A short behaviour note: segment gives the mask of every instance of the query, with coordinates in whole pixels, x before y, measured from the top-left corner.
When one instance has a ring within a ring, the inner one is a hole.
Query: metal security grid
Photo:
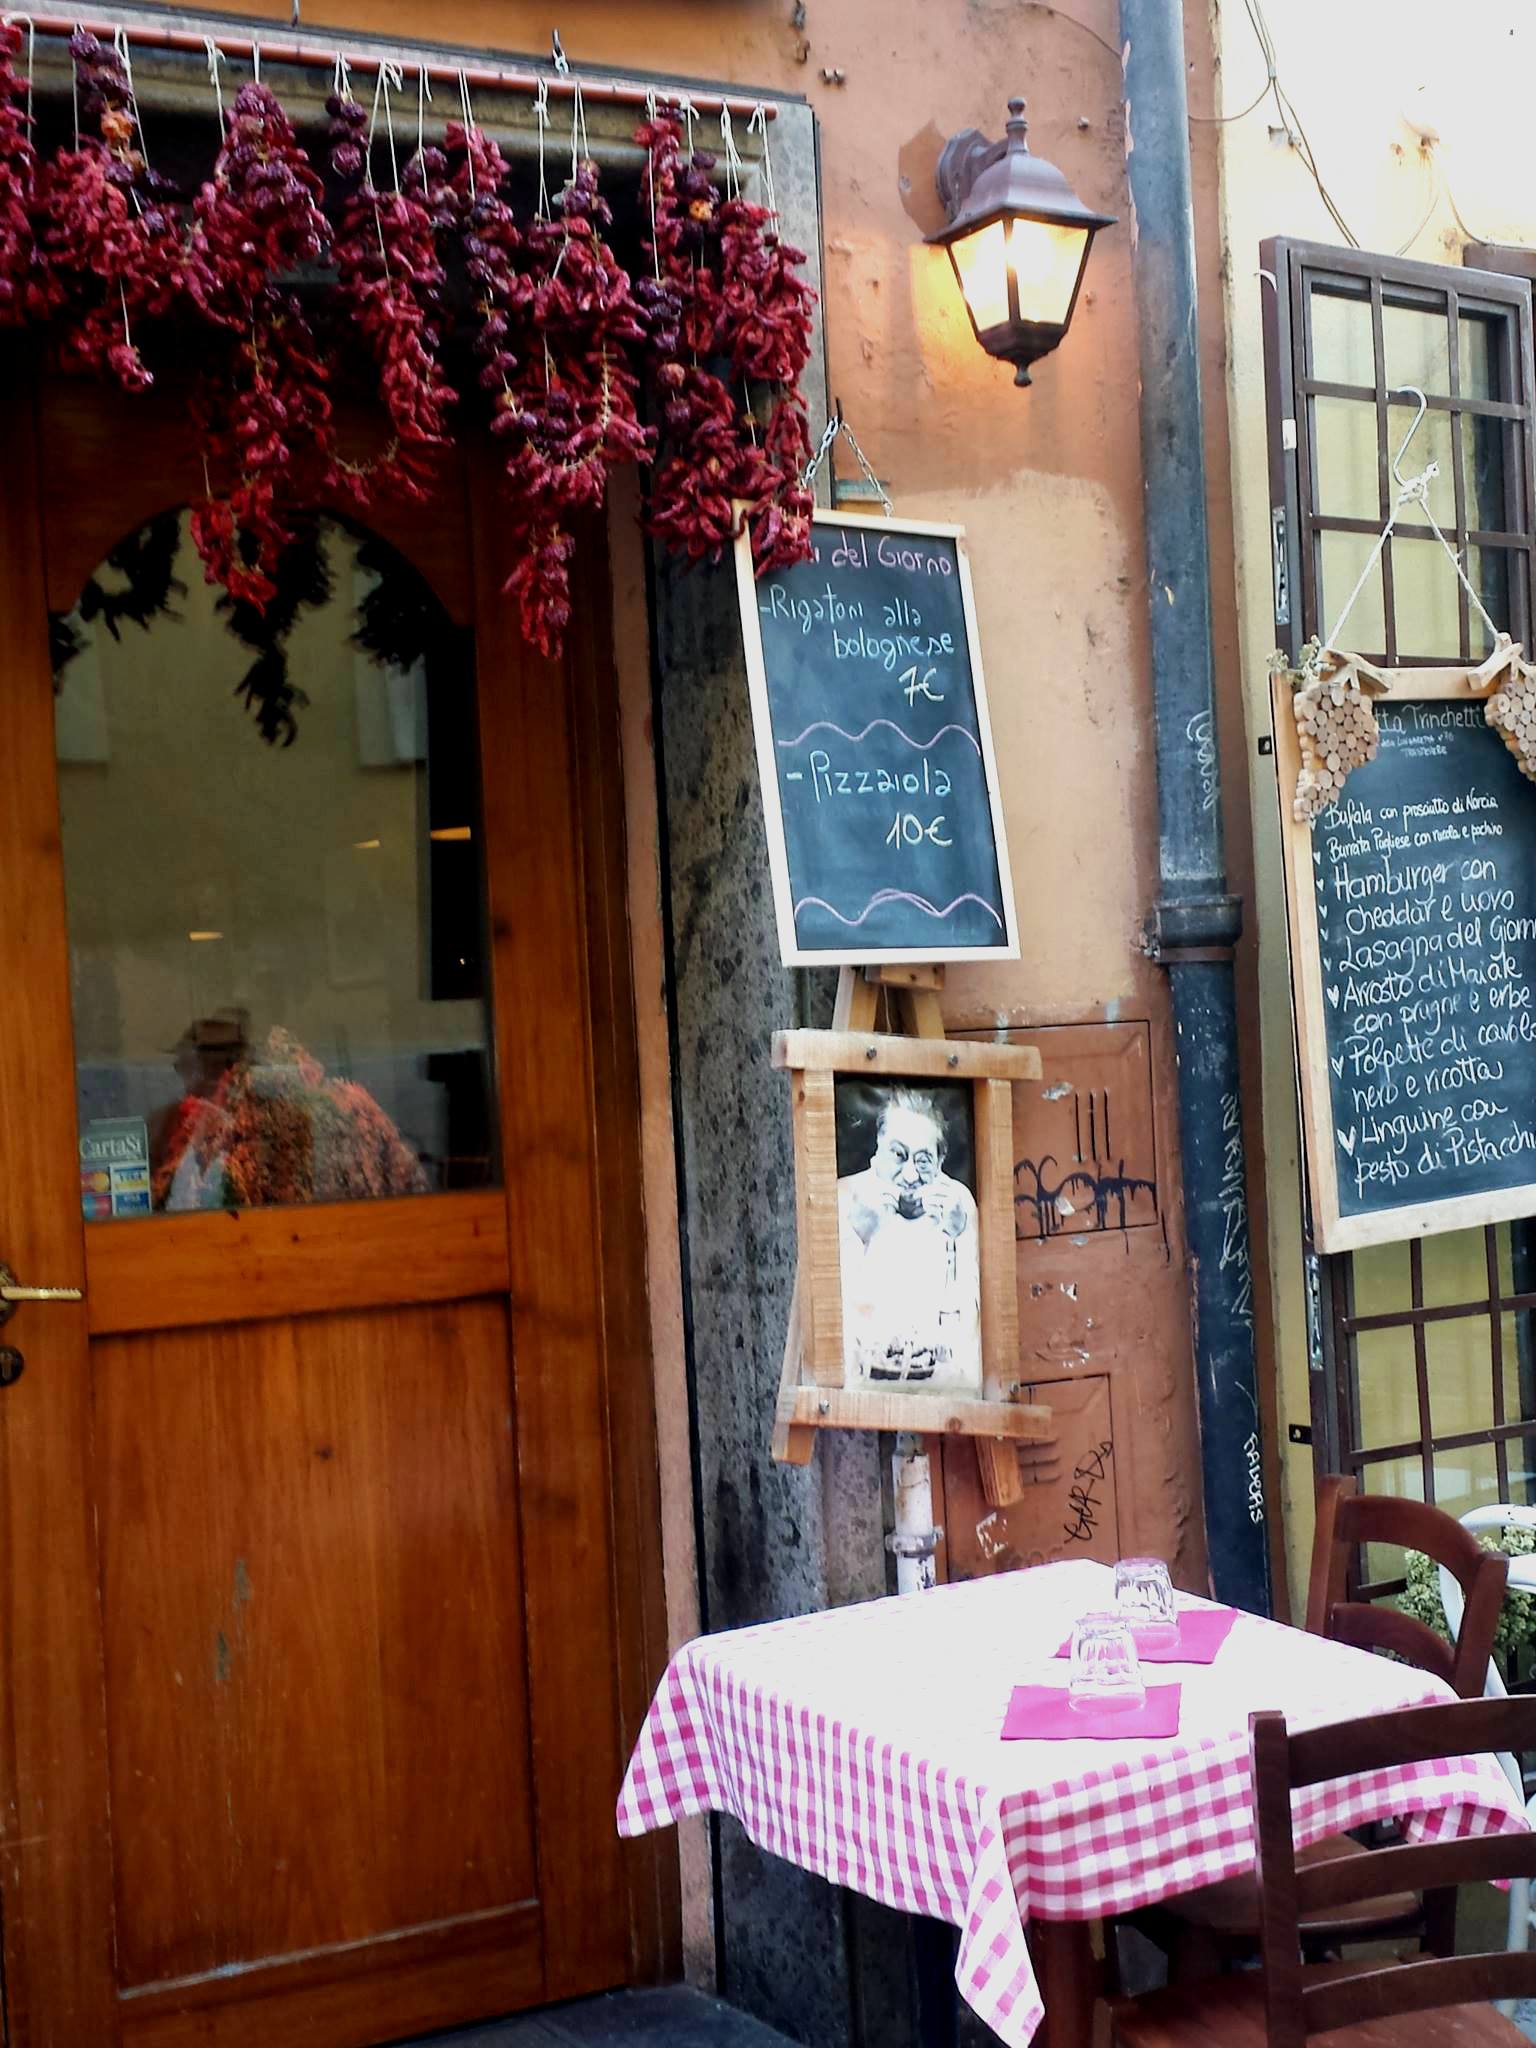
[[[1392,465],[1422,390],[1428,415],[1402,465],[1407,476],[1438,460],[1436,516],[1498,624],[1531,645],[1533,533],[1532,300],[1528,282],[1333,248],[1274,240],[1262,252],[1273,540],[1274,610],[1278,642],[1294,661],[1306,639],[1330,626],[1393,507]],[[1415,1465],[1424,1500],[1437,1498],[1437,1458],[1491,1450],[1500,1500],[1529,1493],[1536,1459],[1536,1228],[1523,1222],[1485,1228],[1478,1268],[1481,1283],[1453,1302],[1427,1296],[1424,1239],[1407,1243],[1407,1297],[1357,1308],[1357,1254],[1317,1255],[1307,1243],[1313,1452],[1318,1471],[1350,1471],[1370,1490],[1408,1490],[1402,1467]],[[1352,618],[1349,645],[1390,666],[1479,657],[1487,650],[1486,633],[1444,560],[1428,527],[1403,518]],[[1491,1423],[1458,1430],[1437,1417],[1429,1347],[1439,1324],[1477,1332],[1491,1382]],[[1361,1396],[1360,1339],[1400,1331],[1402,1351],[1392,1370],[1411,1375],[1418,1434],[1371,1441]],[[1446,579],[1430,602],[1426,578],[1442,565]],[[1367,1596],[1400,1587],[1401,1578],[1360,1587]]]

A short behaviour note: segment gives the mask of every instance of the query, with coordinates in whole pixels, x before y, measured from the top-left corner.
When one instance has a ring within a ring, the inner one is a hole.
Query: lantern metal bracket
[[[1007,146],[1006,141],[990,141],[979,129],[971,128],[959,132],[947,141],[939,159],[935,175],[936,187],[949,219],[953,220],[981,171],[1004,154]]]

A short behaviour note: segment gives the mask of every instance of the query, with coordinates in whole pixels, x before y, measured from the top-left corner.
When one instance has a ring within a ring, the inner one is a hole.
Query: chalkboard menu
[[[1292,826],[1293,965],[1301,1036],[1316,1240],[1328,1251],[1536,1213],[1536,794],[1484,714],[1483,701],[1460,698],[1377,702],[1380,752],[1348,776],[1340,799],[1311,826]],[[1289,796],[1287,750],[1281,748],[1282,800]],[[1277,704],[1277,733],[1283,734],[1290,706]]]
[[[787,965],[1017,957],[1017,933],[963,531],[851,514],[818,515],[812,561],[755,578],[746,539],[738,547],[738,577],[782,956]]]

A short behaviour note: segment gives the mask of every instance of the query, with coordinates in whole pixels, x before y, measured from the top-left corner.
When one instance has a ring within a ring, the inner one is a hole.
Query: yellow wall
[[[1278,75],[1311,143],[1323,182],[1362,248],[1456,265],[1469,230],[1480,240],[1536,244],[1536,188],[1528,169],[1529,83],[1536,51],[1536,15],[1505,0],[1464,0],[1453,12],[1419,0],[1269,0]],[[1221,129],[1222,213],[1226,260],[1227,365],[1243,682],[1251,740],[1268,729],[1268,659],[1273,646],[1268,479],[1259,243],[1278,235],[1336,244],[1343,240],[1271,99]],[[1263,1120],[1282,1423],[1309,1419],[1290,1009],[1276,804],[1270,762],[1249,745],[1263,1051]],[[1431,1333],[1430,1370],[1437,1428],[1475,1427],[1490,1419],[1486,1340],[1454,1323]],[[1360,1369],[1367,1427],[1377,1441],[1418,1435],[1411,1352],[1400,1334],[1363,1340]],[[1213,0],[1221,113],[1238,116],[1265,86],[1265,67],[1244,0]],[[1482,1282],[1481,1234],[1433,1241],[1426,1249],[1426,1299],[1445,1301],[1477,1293]],[[1288,1560],[1293,1590],[1300,1593],[1311,1542],[1312,1453],[1284,1444]],[[1407,1300],[1406,1251],[1393,1247],[1357,1260],[1360,1310]],[[1493,1482],[1489,1459],[1447,1461],[1444,1505],[1457,1510]],[[1417,1491],[1420,1474],[1411,1466],[1383,1472],[1381,1482]],[[1426,151],[1422,128],[1437,130],[1440,140]]]

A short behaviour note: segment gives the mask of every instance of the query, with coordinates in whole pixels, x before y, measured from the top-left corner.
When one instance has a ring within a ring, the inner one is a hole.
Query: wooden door
[[[472,517],[475,486],[455,470],[432,508],[384,532],[473,654],[474,681],[443,730],[480,739],[480,815],[432,823],[431,773],[405,762],[357,766],[345,722],[329,776],[304,751],[334,714],[320,688],[353,687],[335,641],[321,677],[301,622],[288,643],[290,680],[309,693],[291,749],[269,748],[226,686],[204,780],[169,722],[190,699],[171,627],[93,623],[104,679],[55,726],[47,614],[66,614],[118,544],[199,493],[200,468],[175,396],[131,402],[7,375],[0,404],[0,834],[9,974],[0,1016],[0,1257],[25,1284],[81,1288],[81,1302],[23,1305],[3,1333],[26,1367],[1,1396],[0,1759],[6,2015],[12,2048],[256,2048],[279,2040],[320,2048],[379,2042],[620,1982],[630,1950],[612,1807],[621,1762],[617,1660],[626,1602],[614,1566],[606,1437],[617,1348],[635,1410],[636,1232],[623,980],[585,818],[614,809],[572,736],[610,680],[592,624],[566,668],[529,659],[502,598],[494,517]],[[384,789],[410,829],[402,773],[415,791],[418,901],[357,881],[376,844],[345,807]],[[437,1042],[436,982],[468,1039],[485,1022],[484,1087],[442,1114],[431,1078],[481,1055]],[[415,1033],[408,1080],[443,1128],[424,1148],[394,1109],[389,1028]],[[302,952],[311,1046],[256,1042],[292,996]],[[403,919],[418,925],[420,984],[378,995]],[[153,1084],[156,1056],[175,1069],[164,1114],[96,1117]],[[444,932],[471,951],[484,931],[483,987],[438,959]],[[183,546],[172,610],[212,617]],[[278,1097],[303,1125],[303,1169],[280,1164]],[[138,1124],[145,1124],[154,1214],[98,1214],[138,1202]],[[117,723],[116,648],[133,643],[138,697]],[[299,855],[334,808],[336,860]],[[296,1172],[316,1198],[256,1199]],[[287,861],[283,889],[261,896],[262,863]],[[463,908],[483,859],[484,924]],[[365,1199],[350,1165],[378,1142]],[[266,821],[232,849],[234,814]],[[205,1135],[177,1152],[178,1114]],[[612,1007],[594,1039],[593,991]],[[185,957],[164,937],[185,922]]]

